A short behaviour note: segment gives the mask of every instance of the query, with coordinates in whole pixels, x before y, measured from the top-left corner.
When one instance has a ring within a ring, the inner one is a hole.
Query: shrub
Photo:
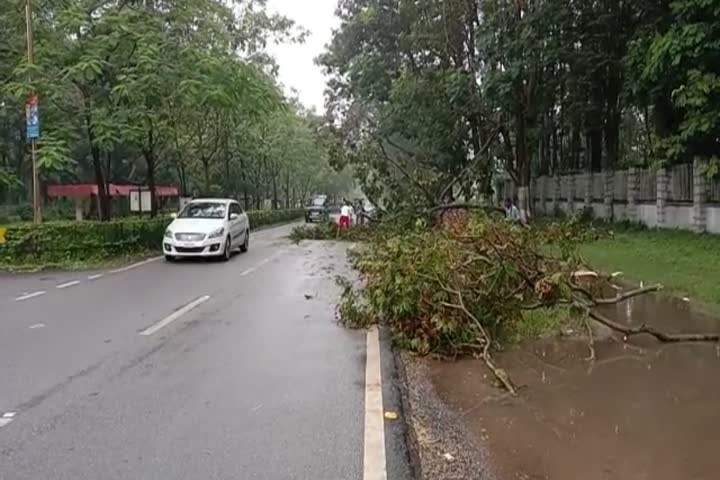
[[[96,260],[146,252],[159,252],[164,231],[171,221],[168,216],[152,219],[132,218],[120,219],[109,222],[86,221],[82,222],[65,221],[59,222],[47,222],[37,226],[29,223],[12,224],[7,227],[6,244],[0,247],[0,264],[15,265],[59,264],[64,262]],[[251,228],[284,222],[300,218],[303,214],[303,210],[254,211],[248,212]]]

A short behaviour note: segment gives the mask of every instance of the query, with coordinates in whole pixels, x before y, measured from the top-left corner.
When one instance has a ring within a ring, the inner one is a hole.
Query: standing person
[[[508,197],[505,202],[505,206],[506,218],[512,222],[521,222],[521,217],[520,212],[516,204]]]
[[[350,228],[351,222],[352,208],[347,200],[343,198],[343,204],[341,207],[341,214],[338,223],[336,234],[336,238],[339,238],[340,232],[341,229]]]
[[[339,228],[349,228],[351,225],[351,217],[353,213],[353,208],[347,200],[344,200],[343,205],[341,208],[341,213],[339,221]]]

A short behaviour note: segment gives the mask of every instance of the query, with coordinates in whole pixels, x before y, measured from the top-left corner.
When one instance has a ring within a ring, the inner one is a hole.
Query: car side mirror
[[[230,216],[230,220],[234,220],[238,219],[239,215],[236,213],[231,213]]]
[[[178,215],[177,213],[171,213],[170,216],[172,219],[176,219]]]

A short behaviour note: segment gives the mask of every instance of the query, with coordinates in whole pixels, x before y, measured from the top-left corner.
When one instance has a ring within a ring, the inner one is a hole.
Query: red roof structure
[[[85,198],[98,195],[98,188],[96,184],[62,184],[58,185],[48,185],[46,194],[50,197],[74,197]],[[147,186],[142,186],[122,184],[108,184],[108,189],[110,197],[129,197],[131,191],[137,191],[141,188],[144,192],[149,190]],[[178,188],[173,186],[156,186],[156,197],[175,197],[179,196]]]

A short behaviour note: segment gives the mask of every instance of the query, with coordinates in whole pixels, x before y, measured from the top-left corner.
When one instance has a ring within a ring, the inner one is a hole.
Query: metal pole
[[[32,178],[33,206],[33,218],[35,223],[41,223],[41,214],[39,192],[39,184],[37,164],[37,149],[36,140],[34,137],[31,141]],[[26,21],[27,43],[27,47],[28,65],[34,65],[34,48],[32,14],[32,5],[31,0],[26,0]],[[33,88],[33,95],[35,94]]]

